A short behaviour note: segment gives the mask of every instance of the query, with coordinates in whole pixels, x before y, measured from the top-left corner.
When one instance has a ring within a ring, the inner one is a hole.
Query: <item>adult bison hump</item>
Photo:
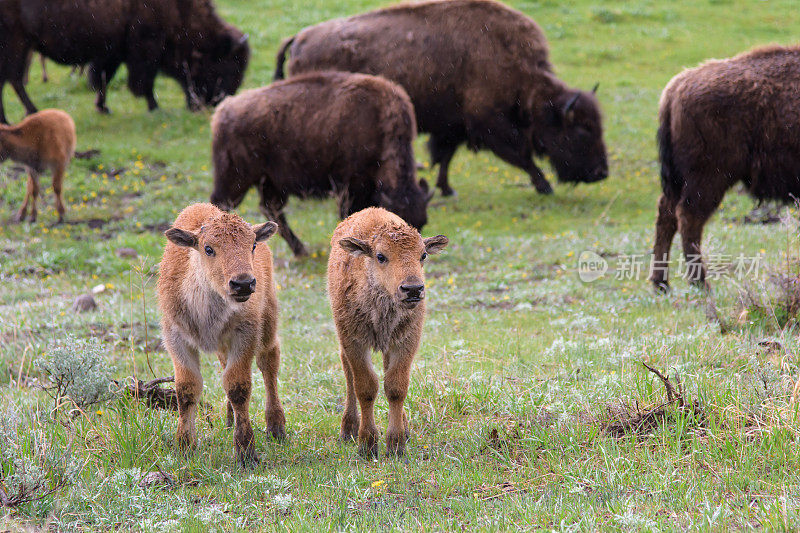
[[[550,185],[533,161],[533,155],[548,156],[560,180],[568,182],[592,182],[607,178],[608,171],[599,106],[593,93],[571,89],[552,72],[546,38],[538,25],[522,13],[493,0],[434,0],[399,5],[308,27],[285,41],[278,54],[276,78],[282,78],[284,65],[291,76],[310,71],[339,70],[380,75],[398,83],[407,91],[414,105],[419,130],[430,133],[429,147],[433,163],[440,165],[437,184],[444,194],[452,194],[447,175],[447,167],[458,146],[465,143],[472,149],[489,149],[505,161],[526,171],[539,192],[552,193]]]

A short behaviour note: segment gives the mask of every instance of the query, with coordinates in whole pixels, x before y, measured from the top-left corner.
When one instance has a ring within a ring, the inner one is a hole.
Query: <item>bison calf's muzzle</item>
[[[233,299],[240,303],[246,302],[249,298],[251,294],[255,292],[256,284],[256,278],[248,274],[242,274],[229,281],[229,285]]]
[[[425,289],[424,284],[416,282],[407,282],[400,285],[399,290],[400,299],[407,307],[411,308],[415,307],[418,303],[424,299],[425,293]]]

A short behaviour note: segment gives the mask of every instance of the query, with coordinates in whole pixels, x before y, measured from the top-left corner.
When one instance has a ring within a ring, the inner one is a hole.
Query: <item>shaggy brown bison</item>
[[[687,266],[687,279],[705,286],[705,270],[701,253],[701,239],[704,226],[721,202],[726,191],[740,181],[757,200],[788,200],[800,194],[800,48],[772,46],[758,49],[724,60],[713,60],[679,74],[668,83],[661,96],[659,112],[660,124],[657,137],[660,151],[662,195],[659,201],[651,281],[658,290],[667,291],[669,255],[673,237],[679,230]]]
[[[346,403],[341,425],[341,439],[346,440],[358,438],[362,455],[377,456],[379,432],[374,419],[374,403],[378,390],[378,377],[373,369],[370,354],[371,350],[383,351],[384,391],[389,403],[389,419],[386,437],[387,453],[402,455],[408,438],[408,422],[403,407],[409,385],[411,365],[419,348],[425,315],[425,293],[423,264],[427,256],[442,251],[448,243],[447,237],[440,235],[423,239],[418,232],[397,216],[381,208],[368,208],[349,217],[338,225],[332,237],[328,268],[328,291],[340,345],[340,356],[346,380]],[[356,401],[361,405],[360,418]]]
[[[24,220],[30,204],[30,222],[37,220],[37,201],[39,193],[39,175],[46,170],[52,171],[52,184],[59,223],[63,222],[65,210],[62,194],[63,179],[75,151],[76,143],[75,124],[69,114],[60,110],[48,109],[29,116],[16,125],[12,126],[0,125],[0,163],[8,159],[22,163],[27,167],[29,174],[25,199],[14,220],[19,222]]]
[[[251,390],[251,368],[254,357],[263,377],[266,393],[265,417],[268,431],[275,437],[285,437],[285,417],[277,391],[277,379],[280,355],[277,333],[278,307],[272,275],[272,254],[265,241],[277,230],[274,222],[251,226],[235,214],[225,213],[210,204],[194,204],[184,209],[166,233],[168,240],[161,263],[157,287],[164,343],[173,361],[179,412],[177,439],[181,448],[193,448],[196,443],[195,419],[203,384],[198,351],[215,352],[223,369],[222,380],[228,399],[228,425],[234,424],[234,440],[237,458],[247,464],[256,459],[249,410]]]
[[[282,210],[290,195],[301,197],[323,197],[332,193],[338,197],[341,219],[368,206],[382,206],[396,213],[416,228],[421,229],[427,221],[426,206],[429,198],[427,182],[417,183],[412,144],[416,131],[412,104],[401,87],[382,78],[359,74],[329,72],[304,75],[228,98],[219,106],[212,119],[214,186],[211,202],[227,210],[238,206],[251,186],[258,186],[264,215],[279,222],[279,230],[295,255],[306,255],[306,249],[288,226]]]
[[[210,0],[75,0],[63,1],[41,0],[0,0],[0,90],[9,81],[29,114],[36,111],[23,86],[30,51],[34,49],[59,63],[75,65],[90,64],[89,83],[98,92],[96,106],[102,112],[108,112],[105,102],[107,86],[122,63],[128,66],[128,86],[134,95],[146,97],[150,111],[157,107],[153,88],[156,75],[160,70],[177,80],[184,89],[188,105],[193,108],[202,104],[213,105],[226,95],[234,93],[241,83],[249,56],[247,37],[218,17]],[[0,97],[0,121],[6,121]]]
[[[330,69],[381,75],[402,85],[413,101],[420,132],[430,132],[429,146],[433,164],[439,164],[438,185],[444,195],[452,194],[447,175],[449,163],[458,146],[465,142],[473,150],[487,148],[507,162],[526,171],[537,191],[551,194],[552,188],[533,160],[533,155],[548,156],[560,180],[570,182],[593,182],[607,178],[608,171],[599,107],[593,92],[584,92],[569,88],[553,74],[548,57],[548,44],[539,26],[528,17],[493,0],[435,0],[403,4],[344,19],[333,20],[309,27],[284,42],[277,57],[276,79],[282,78],[286,52],[290,54],[288,72],[292,75],[309,71]]]

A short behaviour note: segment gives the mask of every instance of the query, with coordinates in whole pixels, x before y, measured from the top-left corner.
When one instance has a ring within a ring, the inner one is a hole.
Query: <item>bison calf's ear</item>
[[[266,240],[269,238],[277,231],[278,227],[277,223],[270,221],[262,224],[253,226],[252,228],[256,234],[256,242],[261,242]]]
[[[371,255],[372,251],[370,245],[363,241],[352,237],[340,239],[339,244],[344,250],[355,256],[366,255]]]
[[[179,246],[185,247],[196,248],[198,244],[198,239],[196,234],[174,227],[172,227],[165,232],[165,235],[170,241]]]
[[[435,254],[440,252],[446,247],[449,242],[449,240],[446,236],[442,235],[435,236],[424,239],[425,251],[429,254]]]

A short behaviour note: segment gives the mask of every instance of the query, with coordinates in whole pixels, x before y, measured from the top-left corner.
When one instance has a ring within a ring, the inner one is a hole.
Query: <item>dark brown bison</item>
[[[126,62],[128,69],[128,86],[134,95],[146,97],[150,111],[157,107],[153,89],[156,73],[163,72],[177,80],[185,90],[188,106],[212,105],[236,91],[242,81],[249,55],[246,35],[223,21],[217,15],[210,0],[152,0],[144,3],[139,0],[0,0],[0,92],[8,81],[17,93],[29,114],[37,110],[25,91],[23,83],[30,51],[35,50],[59,63],[75,65],[90,64],[89,82],[98,93],[96,105],[101,112],[108,112],[105,102],[107,86],[121,64]],[[0,121],[6,121],[0,97]]]
[[[449,163],[458,146],[465,142],[473,150],[487,148],[507,162],[526,171],[537,191],[551,194],[552,188],[533,160],[533,155],[548,156],[562,182],[593,182],[607,178],[608,172],[599,107],[593,93],[571,89],[554,75],[548,57],[548,44],[539,26],[523,14],[492,0],[436,0],[399,5],[348,18],[329,21],[307,28],[284,42],[277,58],[276,80],[282,78],[286,52],[290,54],[288,69],[290,75],[311,71],[331,69],[381,75],[402,85],[414,103],[419,130],[430,133],[429,147],[433,164],[440,164],[437,184],[445,195],[453,194],[447,176]]]
[[[705,285],[705,270],[701,254],[701,239],[704,226],[721,202],[726,191],[740,181],[757,200],[788,200],[800,194],[800,47],[787,48],[772,46],[751,51],[729,59],[709,61],[695,68],[686,70],[672,79],[662,93],[659,112],[660,125],[657,136],[660,154],[662,193],[659,203],[651,280],[658,290],[667,291],[669,253],[675,232],[680,231],[687,268],[687,278],[696,284]]]
[[[382,78],[359,74],[330,72],[308,74],[225,99],[218,107],[212,120],[214,185],[211,202],[225,209],[237,207],[251,187],[258,186],[263,210],[266,216],[278,222],[280,234],[287,242],[295,255],[306,255],[305,247],[290,229],[282,209],[291,195],[302,197],[323,197],[333,193],[338,197],[341,218],[371,206],[380,206],[392,211],[420,230],[427,221],[426,204],[430,198],[426,181],[417,182],[412,144],[416,130],[412,104],[402,87]]]

